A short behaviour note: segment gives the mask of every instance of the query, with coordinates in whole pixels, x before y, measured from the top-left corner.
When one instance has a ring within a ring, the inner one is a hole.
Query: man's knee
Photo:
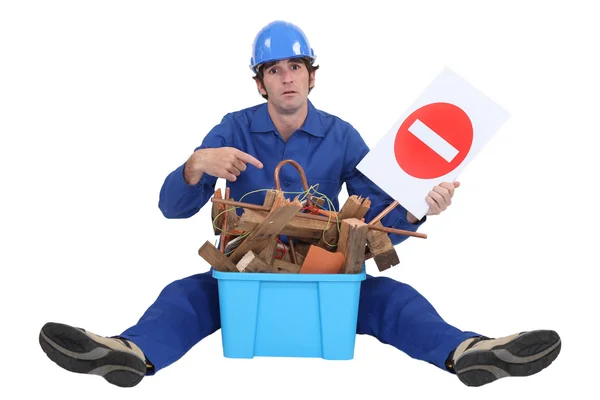
[[[380,276],[378,277],[374,277],[367,275],[367,279],[361,283],[361,295],[365,294],[388,295],[388,296],[399,291],[404,294],[411,293],[417,293],[417,291],[410,285],[396,280],[389,277]]]
[[[190,297],[191,295],[205,292],[211,294],[216,293],[217,287],[217,281],[212,277],[212,273],[208,272],[196,274],[173,281],[163,288],[160,294],[160,297]]]

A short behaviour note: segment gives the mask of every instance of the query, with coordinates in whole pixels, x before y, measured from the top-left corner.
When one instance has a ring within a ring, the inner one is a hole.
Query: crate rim
[[[262,281],[296,282],[349,282],[362,281],[366,279],[366,271],[364,267],[361,273],[345,274],[340,273],[332,274],[311,274],[289,273],[268,273],[246,272],[224,272],[213,269],[212,274],[213,277],[220,280],[229,280]]]

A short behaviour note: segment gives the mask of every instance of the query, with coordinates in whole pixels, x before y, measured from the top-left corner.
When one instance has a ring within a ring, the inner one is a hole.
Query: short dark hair
[[[258,80],[264,88],[264,71],[277,63],[277,60],[272,62],[268,62],[260,65],[257,72],[252,78],[256,81]],[[309,80],[311,74],[318,69],[319,69],[319,65],[314,65],[312,61],[309,58],[304,57],[300,58],[294,58],[290,61],[300,61],[304,64],[308,71],[309,75]],[[259,92],[263,98],[268,100],[268,95],[264,95]],[[309,87],[309,94],[311,91],[313,87]]]

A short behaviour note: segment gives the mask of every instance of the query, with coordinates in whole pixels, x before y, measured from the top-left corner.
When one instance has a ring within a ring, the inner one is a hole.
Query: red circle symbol
[[[444,175],[455,169],[467,156],[471,147],[473,139],[473,129],[471,121],[467,114],[460,108],[452,104],[440,102],[426,105],[416,110],[408,116],[397,131],[394,146],[395,157],[401,169],[413,177],[424,179],[436,178]]]

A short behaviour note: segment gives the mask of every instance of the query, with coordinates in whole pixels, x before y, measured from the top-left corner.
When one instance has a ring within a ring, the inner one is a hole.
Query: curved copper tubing
[[[303,187],[306,193],[306,198],[308,206],[312,206],[313,204],[310,198],[308,182],[304,171],[300,164],[295,161],[290,159],[286,159],[281,161],[276,167],[274,171],[274,178],[275,186],[276,190],[281,190],[281,186],[279,176],[280,171],[283,165],[289,164],[295,167],[298,171],[302,181]],[[288,236],[288,240],[290,248],[290,256],[292,263],[296,264],[296,255],[294,243],[294,238]]]
[[[303,169],[296,161],[289,159],[286,160],[282,160],[276,167],[274,173],[274,178],[275,186],[276,190],[281,190],[281,186],[279,176],[280,171],[283,165],[289,164],[295,167],[298,171],[300,175],[304,190],[308,193],[306,198],[309,206],[313,204],[310,199],[308,182]]]

